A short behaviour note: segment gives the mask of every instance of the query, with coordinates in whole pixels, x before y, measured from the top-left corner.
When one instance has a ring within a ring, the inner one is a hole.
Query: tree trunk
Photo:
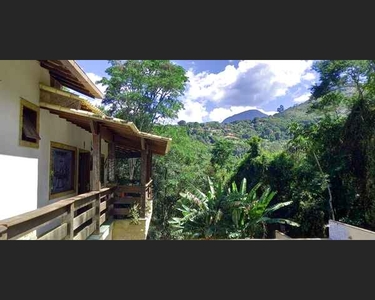
[[[328,181],[327,190],[328,188],[329,198],[329,202],[332,218],[333,221],[335,221],[334,210],[333,211],[332,196],[330,187],[330,183]],[[322,175],[324,175],[324,173],[322,169],[318,159],[314,151],[313,150],[313,154],[319,169]]]

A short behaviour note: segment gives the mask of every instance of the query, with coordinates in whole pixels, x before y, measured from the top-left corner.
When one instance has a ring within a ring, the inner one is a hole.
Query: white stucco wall
[[[332,240],[375,240],[375,232],[371,231],[344,223],[336,221],[330,220],[329,221],[329,239]]]
[[[0,196],[0,220],[41,207],[70,196],[49,200],[49,180],[50,142],[52,141],[87,150],[91,150],[92,140],[92,135],[88,132],[67,121],[56,116],[43,109],[40,110],[40,132],[41,140],[38,149],[19,146],[19,114],[21,97],[37,105],[39,104],[39,82],[49,86],[49,72],[41,67],[37,61],[0,61],[0,188],[2,192]],[[107,159],[108,144],[102,140],[102,152]],[[76,172],[76,179],[79,173]]]

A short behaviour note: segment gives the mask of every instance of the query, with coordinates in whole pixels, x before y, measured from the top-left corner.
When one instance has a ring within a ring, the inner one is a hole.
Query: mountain
[[[211,144],[217,140],[223,138],[243,143],[253,136],[258,136],[265,140],[267,140],[271,143],[275,143],[282,144],[290,138],[288,127],[292,122],[303,123],[317,122],[318,116],[315,112],[308,113],[311,106],[311,101],[307,101],[303,103],[289,108],[280,113],[270,116],[265,115],[256,110],[246,111],[245,114],[251,112],[253,120],[232,120],[241,114],[235,115],[226,119],[222,123],[216,122],[199,123],[197,122],[188,122],[186,125],[189,135],[203,142]],[[262,114],[260,118],[258,114]]]
[[[269,116],[263,113],[258,110],[248,110],[246,111],[245,111],[227,118],[221,123],[223,124],[230,123],[235,121],[252,120],[255,118],[262,118],[267,117]]]

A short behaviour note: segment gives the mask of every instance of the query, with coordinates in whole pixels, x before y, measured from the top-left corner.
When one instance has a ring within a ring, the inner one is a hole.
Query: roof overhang
[[[68,92],[58,89],[40,84],[40,102],[46,102],[44,103],[54,104],[62,107],[71,108],[88,111],[103,116],[104,114],[100,109],[93,105],[90,101]]]
[[[94,127],[99,126],[102,138],[108,142],[114,142],[116,146],[125,149],[135,151],[141,151],[146,149],[146,146],[153,154],[163,155],[167,154],[170,149],[171,139],[139,131],[137,127],[131,122],[127,122],[123,120],[106,116],[104,115],[100,116],[91,112],[70,108],[63,107],[45,102],[40,102],[40,108],[46,109],[64,119],[92,133],[95,131]]]
[[[51,77],[52,77],[63,85],[71,89],[90,97],[95,98],[103,99],[104,95],[98,88],[90,79],[74,60],[39,60],[42,68],[49,70]]]

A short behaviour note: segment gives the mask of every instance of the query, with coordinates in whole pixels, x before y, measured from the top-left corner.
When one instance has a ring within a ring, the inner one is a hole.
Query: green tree
[[[296,123],[292,123],[290,126],[290,131],[293,137],[289,142],[289,146],[293,148],[294,151],[304,151],[308,154],[312,155],[321,174],[325,179],[324,184],[327,188],[329,196],[329,203],[332,220],[335,220],[335,215],[333,207],[332,198],[332,194],[330,185],[329,178],[323,170],[317,155],[317,151],[314,147],[314,141],[313,143],[314,136],[317,132],[317,126],[319,126],[315,124],[305,127],[303,127]]]
[[[277,108],[277,112],[280,113],[282,113],[284,110],[284,106],[282,105],[281,104],[279,108]]]
[[[110,77],[104,77],[97,82],[107,86],[104,99],[101,105],[109,106],[108,111],[112,116],[124,119],[133,122],[141,131],[150,132],[157,121],[164,119],[172,119],[176,118],[179,111],[183,108],[183,104],[180,99],[184,92],[187,79],[184,68],[173,64],[167,60],[128,60],[126,61],[114,60],[109,61],[111,66],[105,70]],[[127,165],[129,170],[129,179],[133,180],[135,172],[137,166],[136,159],[130,158]]]
[[[342,210],[341,216],[347,220],[351,220],[356,224],[371,229],[375,229],[375,189],[372,183],[372,177],[375,172],[374,158],[373,154],[375,133],[374,128],[375,115],[373,111],[375,96],[375,76],[374,61],[367,60],[355,61],[351,60],[345,61],[322,61],[314,64],[314,69],[320,74],[320,81],[312,89],[313,95],[315,99],[314,104],[315,108],[327,115],[326,110],[330,107],[346,106],[349,110],[348,118],[342,118],[341,131],[336,131],[339,135],[339,150],[343,157],[340,168],[336,168],[337,185],[341,187],[337,196],[339,200],[346,209]],[[325,118],[325,124],[333,128],[334,121]],[[332,166],[333,155],[329,155],[329,161]],[[333,153],[333,151],[326,150],[325,153]],[[345,200],[345,194],[351,197]],[[332,136],[333,131],[326,132]],[[340,120],[340,115],[336,119]]]
[[[211,152],[212,154],[211,162],[214,166],[215,165],[225,166],[233,151],[234,146],[232,142],[228,140],[224,139],[219,139],[214,145]]]
[[[261,145],[262,139],[258,136],[252,136],[248,141],[248,143],[250,147],[250,156],[251,158],[255,158],[259,156],[261,152]]]
[[[104,77],[98,82],[107,86],[105,93],[105,97],[102,103],[108,107],[112,115],[135,123],[138,128],[143,131],[150,131],[156,122],[163,119],[172,119],[176,118],[179,111],[183,108],[183,104],[180,99],[184,92],[187,80],[186,71],[181,66],[175,65],[168,60],[130,60],[124,61],[113,60],[109,61],[111,66],[105,70],[110,77]]]

